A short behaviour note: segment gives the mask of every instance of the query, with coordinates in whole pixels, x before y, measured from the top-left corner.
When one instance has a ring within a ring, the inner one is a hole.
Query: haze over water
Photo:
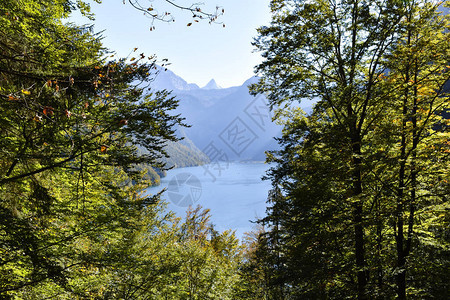
[[[236,236],[241,238],[245,232],[251,231],[255,226],[250,222],[265,216],[267,194],[271,187],[270,181],[260,180],[270,166],[263,163],[246,163],[232,162],[227,167],[214,177],[206,171],[210,165],[175,169],[168,171],[167,176],[161,179],[161,185],[147,189],[152,195],[167,187],[167,191],[161,197],[169,203],[168,209],[173,211],[180,217],[184,218],[188,204],[192,203],[193,207],[200,205],[211,210],[211,219],[217,231],[223,231],[228,229],[236,230]]]

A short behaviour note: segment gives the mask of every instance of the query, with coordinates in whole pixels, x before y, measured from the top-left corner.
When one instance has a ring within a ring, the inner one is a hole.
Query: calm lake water
[[[251,231],[255,226],[250,222],[265,216],[267,195],[271,185],[270,181],[262,181],[261,178],[269,166],[263,163],[236,163],[221,166],[211,165],[176,169],[168,171],[167,176],[161,180],[161,186],[149,188],[147,192],[154,194],[167,187],[167,191],[161,196],[169,203],[168,209],[173,211],[180,217],[184,217],[189,205],[195,206],[200,205],[211,210],[212,220],[217,230],[222,231],[229,229],[235,230],[237,237],[241,238],[244,232]]]

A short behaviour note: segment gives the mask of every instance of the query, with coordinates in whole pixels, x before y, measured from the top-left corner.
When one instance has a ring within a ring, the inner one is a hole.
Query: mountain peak
[[[212,79],[201,89],[206,89],[210,90],[215,89],[220,89],[222,88],[218,85],[217,84],[215,80],[213,79]]]
[[[243,86],[248,87],[249,85],[257,83],[259,81],[259,77],[257,76],[252,76],[252,77],[246,80],[243,84]]]
[[[196,84],[188,83],[182,78],[171,71],[162,67],[158,66],[158,73],[154,79],[151,86],[157,89],[165,89],[170,90],[187,91],[194,90],[199,88]]]

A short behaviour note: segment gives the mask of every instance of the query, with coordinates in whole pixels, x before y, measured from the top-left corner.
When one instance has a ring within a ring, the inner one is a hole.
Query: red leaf
[[[54,109],[53,108],[49,106],[45,106],[43,110],[43,114],[50,117],[53,116],[54,113]]]

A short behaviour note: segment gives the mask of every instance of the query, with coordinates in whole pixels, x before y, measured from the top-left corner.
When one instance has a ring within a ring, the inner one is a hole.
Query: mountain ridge
[[[275,137],[281,136],[282,126],[276,124],[272,121],[273,113],[269,108],[268,101],[264,95],[252,96],[249,92],[248,86],[260,80],[256,75],[248,79],[240,86],[216,89],[198,88],[198,85],[189,83],[169,70],[161,74],[152,82],[151,89],[167,89],[171,87],[172,93],[179,101],[179,105],[175,112],[185,118],[185,123],[192,126],[184,129],[183,136],[187,139],[209,158],[210,163],[214,163],[218,159],[229,161],[265,161],[265,151],[280,149]],[[303,101],[300,105],[306,112],[313,105],[311,101]],[[213,78],[209,87],[217,85]]]
[[[184,91],[200,89],[198,85],[194,83],[189,83],[185,80],[170,70],[159,66],[157,66],[157,70],[156,75],[151,85],[152,86],[156,86],[160,89]]]
[[[265,150],[273,150],[279,148],[274,138],[281,135],[281,127],[271,121],[272,115],[268,107],[267,100],[263,95],[255,97],[250,95],[248,85],[256,82],[258,78],[254,76],[246,80],[242,85],[221,89],[213,78],[207,85],[201,88],[194,84],[190,84],[170,70],[160,73],[150,86],[154,89],[171,89],[172,93],[179,101],[179,106],[175,112],[185,118],[185,122],[192,126],[184,129],[184,137],[192,141],[193,145],[207,155],[211,164],[219,158],[226,161],[265,161]]]

